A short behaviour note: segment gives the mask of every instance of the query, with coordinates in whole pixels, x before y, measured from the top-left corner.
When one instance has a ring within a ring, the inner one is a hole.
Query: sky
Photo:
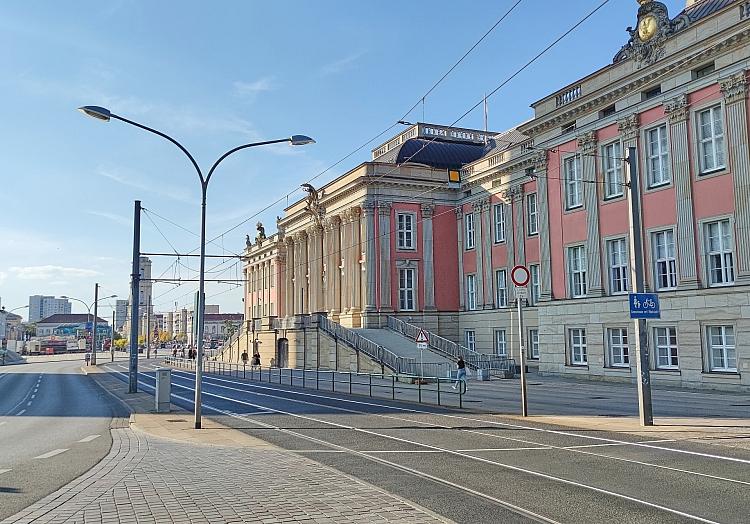
[[[306,134],[318,142],[301,148],[282,145],[253,148],[231,155],[216,171],[208,188],[207,253],[225,255],[242,252],[245,235],[255,236],[255,223],[261,219],[270,235],[286,204],[303,197],[298,186],[314,177],[316,187],[369,160],[372,150],[402,129],[398,126],[366,144],[401,118],[426,92],[517,0],[348,2],[344,1],[173,1],[122,0],[73,2],[6,0],[0,3],[0,211],[0,301],[7,310],[28,304],[30,294],[67,295],[92,303],[95,281],[101,285],[100,296],[128,297],[132,250],[134,200],[142,200],[142,252],[195,253],[199,245],[200,183],[187,158],[169,141],[119,121],[99,122],[74,110],[81,105],[104,105],[114,113],[167,133],[185,145],[205,171],[224,152],[240,144]],[[603,0],[524,0],[405,120],[449,125]],[[626,27],[636,25],[637,0],[611,0],[601,10],[488,100],[490,130],[503,131],[533,117],[530,104],[608,64],[627,39]],[[190,304],[198,283],[154,284],[154,305],[159,312]],[[197,279],[198,258],[152,257],[154,277]],[[207,304],[220,304],[222,312],[242,312],[242,287],[215,283],[207,285]],[[241,279],[242,269],[234,258],[209,260],[207,278]],[[460,127],[483,128],[481,107],[455,124]],[[684,0],[665,1],[673,18],[684,6]],[[115,299],[101,301],[101,314],[107,318]],[[84,306],[73,301],[73,312],[85,312]]]

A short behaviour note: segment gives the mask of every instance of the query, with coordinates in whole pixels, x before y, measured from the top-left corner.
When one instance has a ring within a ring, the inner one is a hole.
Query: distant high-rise
[[[118,331],[122,331],[124,325],[128,314],[128,307],[129,303],[128,300],[116,300],[115,313],[115,329]]]
[[[148,257],[142,256],[139,259],[139,275],[140,279],[139,290],[139,301],[138,299],[139,314],[143,315],[146,311],[149,303],[151,304],[151,313],[153,314],[152,292],[153,284],[151,280],[151,272],[152,262]],[[130,324],[131,312],[129,309],[126,314],[126,320],[123,326],[123,330],[129,333],[130,329]],[[130,308],[133,299],[131,294],[129,298],[127,307]],[[143,329],[139,327],[139,332]]]
[[[55,314],[71,314],[72,308],[69,300],[50,296],[35,295],[29,297],[29,322],[36,322]]]

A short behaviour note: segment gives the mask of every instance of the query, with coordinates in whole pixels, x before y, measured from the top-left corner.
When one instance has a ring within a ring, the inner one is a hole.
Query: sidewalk
[[[93,368],[83,368],[103,387],[127,405],[133,413],[129,421],[115,420],[112,427],[113,444],[109,455],[84,475],[2,523],[172,522],[258,522],[269,523],[292,522],[326,523],[345,522],[449,522],[431,512],[352,477],[204,418],[204,430],[192,430],[192,415],[174,406],[170,414],[152,414],[154,399],[146,393],[125,394],[126,384]]]

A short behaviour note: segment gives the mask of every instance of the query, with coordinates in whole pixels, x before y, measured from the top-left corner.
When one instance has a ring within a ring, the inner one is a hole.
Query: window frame
[[[493,341],[494,351],[495,355],[501,357],[508,357],[507,334],[507,330],[503,328],[495,328],[494,331]],[[502,345],[503,353],[500,352],[500,346]],[[503,337],[499,337],[500,333]]]
[[[624,173],[622,144],[619,140],[602,145],[600,149],[603,184],[603,199],[607,201],[619,198],[624,197]],[[613,149],[612,154],[608,151],[609,147]]]
[[[679,343],[677,335],[677,330],[676,326],[668,325],[662,326],[653,326],[652,332],[654,352],[654,368],[657,370],[671,370],[669,371],[679,370]],[[660,330],[665,330],[666,343],[660,343],[661,336],[659,333]],[[666,364],[661,363],[662,354],[661,353],[662,350],[667,350],[663,357],[670,363]],[[674,338],[674,343],[671,342]]]
[[[539,234],[538,213],[538,204],[537,193],[529,193],[526,197],[526,207],[527,229],[527,236],[535,236]]]
[[[701,228],[703,255],[703,263],[707,287],[725,287],[734,285],[736,283],[737,273],[736,275],[737,266],[735,254],[735,241],[734,222],[732,218],[727,216],[706,219],[700,221]],[[708,229],[714,224],[718,225],[720,230],[719,239],[722,246],[720,250],[716,251],[711,251],[709,245],[711,237],[708,234]],[[714,281],[713,278],[715,269],[712,266],[713,257],[718,256],[722,264],[718,269],[721,271],[723,281]],[[721,225],[726,223],[726,229],[729,233],[729,248],[727,249],[723,246],[724,238],[724,226]],[[726,257],[728,254],[731,264],[726,264]],[[731,273],[731,279],[727,279],[729,270]]]
[[[507,269],[503,268],[495,270],[495,298],[496,308],[509,308],[507,280]],[[501,281],[500,277],[502,274],[502,286],[500,286]]]
[[[705,326],[706,355],[709,372],[716,373],[730,373],[734,374],[738,373],[737,362],[738,364],[736,337],[736,330],[734,324],[710,324]],[[715,328],[719,328],[722,341],[721,345],[715,346],[712,342],[712,335],[711,330]],[[714,366],[714,347],[721,349],[722,366]],[[727,328],[732,330],[731,336],[733,340],[734,344],[731,345],[727,344]],[[733,353],[734,366],[729,366],[730,359],[728,357],[728,352],[730,348]]]
[[[399,311],[416,311],[417,309],[416,295],[417,279],[416,268],[403,267],[398,269],[398,289]],[[407,279],[404,280],[405,285],[402,286],[402,271],[404,275],[411,274],[411,287],[407,287]],[[408,306],[409,297],[411,301],[411,307]]]
[[[534,360],[540,360],[539,343],[539,328],[532,328],[528,330],[528,337],[527,341],[528,351],[528,358]]]
[[[661,292],[675,290],[679,285],[679,275],[677,263],[677,250],[674,227],[665,229],[658,229],[649,231],[649,235],[651,256],[651,265],[653,280],[654,290]],[[658,236],[662,234],[671,237],[671,243],[664,242],[665,257],[659,257],[658,252],[660,246],[658,242]],[[674,281],[674,286],[661,287],[660,278],[661,273],[658,265],[662,263],[667,271],[665,275],[670,282]],[[667,253],[671,245],[671,256]]]
[[[696,109],[694,113],[694,125],[697,168],[696,172],[698,176],[708,175],[721,172],[727,169],[726,117],[724,113],[724,106],[722,102],[709,104],[705,107]],[[704,165],[704,145],[710,141],[713,149],[713,159],[715,163],[718,158],[717,149],[716,147],[717,139],[715,132],[716,121],[713,119],[715,114],[720,115],[721,119],[720,151],[722,163],[717,163],[710,168]],[[709,112],[712,118],[711,123],[712,134],[710,138],[703,138],[702,132],[701,115]]]
[[[581,327],[570,327],[569,326],[567,336],[569,361],[571,366],[580,367],[588,367],[586,329]],[[579,344],[574,343],[574,332],[579,332]],[[576,361],[575,354],[575,350],[578,346],[580,350],[580,358]]]
[[[627,237],[616,237],[605,239],[605,249],[607,268],[607,278],[610,295],[623,295],[628,293],[630,285],[629,268],[629,249]],[[623,258],[618,265],[614,265],[613,254],[614,256],[613,248],[616,244],[620,244],[623,249],[619,253]],[[620,273],[617,279],[615,277],[615,269]],[[622,289],[615,289],[620,286]],[[617,286],[615,282],[620,282]]]
[[[506,204],[502,203],[493,204],[493,220],[494,234],[493,239],[495,244],[504,243],[506,240],[506,232],[505,209]]]
[[[466,310],[471,311],[477,311],[477,291],[476,287],[477,279],[475,273],[465,274],[466,296]]]
[[[473,329],[464,329],[464,341],[468,349],[472,351],[476,351],[476,331]]]
[[[660,188],[672,184],[672,176],[671,155],[669,127],[666,122],[662,122],[645,129],[643,134],[644,146],[644,165],[646,166],[647,178],[647,189],[651,189]],[[651,147],[653,143],[650,136],[655,131],[659,135],[658,139],[659,151],[657,154],[653,154]],[[656,181],[655,172],[652,163],[653,159],[657,159],[660,166],[660,180]],[[661,135],[662,128],[664,130],[663,137]],[[664,144],[664,151],[660,150]],[[663,176],[666,172],[666,178]]]
[[[412,212],[400,211],[396,211],[396,246],[397,250],[412,251],[416,251],[416,235],[417,231],[416,222],[416,214]],[[403,227],[400,221],[402,217],[410,222],[409,227]],[[407,234],[410,239],[408,243],[406,242],[407,238]],[[403,243],[402,240],[402,234],[403,236]]]
[[[476,245],[476,238],[475,217],[473,212],[464,214],[464,246],[466,251],[475,249]]]
[[[535,264],[529,264],[530,281],[530,285],[531,291],[529,298],[531,306],[535,306],[539,303],[540,299],[541,291],[540,272],[541,270],[539,262]]]
[[[608,362],[609,367],[616,368],[631,369],[630,357],[628,331],[626,327],[608,327],[605,332]]]
[[[585,244],[579,244],[566,247],[566,263],[569,298],[586,298],[588,289],[587,284],[587,262]],[[582,254],[579,261],[581,267],[574,270],[572,260],[571,253],[575,250],[579,250]],[[576,284],[574,280],[575,274],[579,274],[581,277],[579,284],[581,293],[575,291]]]
[[[562,159],[563,169],[563,187],[565,210],[570,211],[577,210],[583,208],[583,188],[582,169],[580,156],[576,154]],[[577,177],[573,179],[569,178],[569,174],[568,166],[570,163],[576,169],[572,170]],[[576,202],[571,201],[571,194],[576,195]],[[575,193],[571,193],[571,183],[575,186]]]

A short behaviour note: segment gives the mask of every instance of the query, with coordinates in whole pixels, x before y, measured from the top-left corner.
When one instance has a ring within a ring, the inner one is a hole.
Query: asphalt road
[[[687,522],[747,522],[750,512],[750,451],[666,440],[644,441],[634,436],[573,430],[514,421],[500,416],[306,390],[215,375],[205,375],[203,384],[204,414],[247,433],[316,460],[410,500],[458,522]],[[173,370],[172,402],[192,410],[193,373]],[[153,363],[142,363],[139,381],[143,390],[154,391]],[[107,366],[125,381],[125,365],[115,364]]]
[[[81,475],[107,455],[111,446],[110,426],[113,417],[128,417],[128,412],[119,403],[95,384],[92,379],[81,373],[81,359],[74,361],[58,361],[0,367],[0,520],[15,513]]]

